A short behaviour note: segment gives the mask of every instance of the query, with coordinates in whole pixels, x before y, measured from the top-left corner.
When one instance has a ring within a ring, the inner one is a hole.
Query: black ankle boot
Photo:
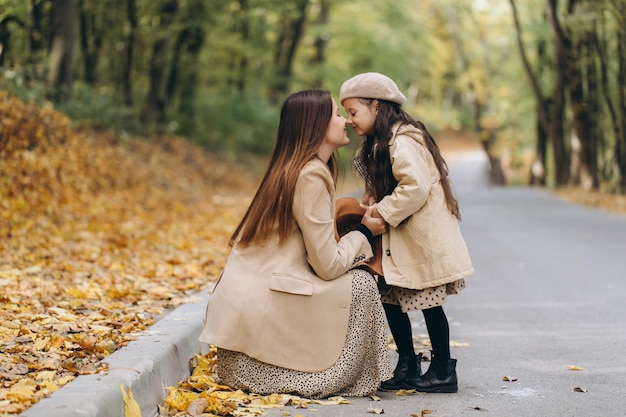
[[[435,356],[431,356],[431,363],[426,373],[421,377],[414,379],[407,379],[403,387],[407,389],[413,389],[419,392],[432,393],[456,393],[458,390],[458,386],[456,370],[456,359],[451,359],[439,361]]]
[[[394,376],[390,379],[381,383],[380,389],[383,391],[395,391],[403,388],[407,379],[416,380],[421,374],[421,362],[422,354],[420,353],[416,355],[410,354],[399,354],[398,363],[394,371]]]

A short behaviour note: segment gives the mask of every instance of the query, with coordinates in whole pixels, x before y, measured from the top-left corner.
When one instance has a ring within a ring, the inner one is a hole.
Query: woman
[[[225,385],[261,394],[290,393],[312,398],[323,398],[331,395],[364,396],[372,394],[392,374],[388,360],[384,316],[373,275],[353,268],[373,256],[371,240],[385,231],[384,221],[371,217],[372,208],[368,208],[358,228],[336,240],[334,223],[336,167],[334,152],[349,143],[346,131],[346,120],[340,113],[336,103],[328,91],[308,90],[290,95],[282,106],[276,144],[269,165],[250,207],[231,238],[232,250],[221,277],[209,301],[205,326],[200,340],[217,346],[218,376]]]
[[[457,392],[456,360],[450,357],[448,321],[442,306],[450,294],[458,294],[465,286],[464,278],[473,273],[471,261],[458,225],[461,218],[457,201],[453,195],[447,176],[447,166],[436,143],[422,123],[413,119],[401,107],[406,100],[394,81],[380,73],[362,73],[348,80],[340,88],[340,101],[350,116],[348,120],[357,134],[365,137],[355,156],[355,165],[365,181],[366,189],[363,201],[366,205],[376,203],[373,216],[380,216],[389,224],[389,231],[382,236],[382,270],[384,277],[379,278],[383,304],[390,328],[398,349],[399,359],[393,378],[380,384],[382,390],[413,389],[422,392]],[[410,321],[407,311],[422,309],[432,347],[431,365],[423,376],[420,367],[421,355],[415,355]]]

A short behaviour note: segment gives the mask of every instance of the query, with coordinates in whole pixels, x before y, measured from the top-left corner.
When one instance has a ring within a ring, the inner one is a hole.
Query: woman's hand
[[[377,236],[382,234],[386,232],[387,228],[387,224],[384,220],[379,214],[376,209],[376,205],[374,204],[369,206],[361,205],[366,211],[362,218],[361,223],[369,229],[373,236]]]

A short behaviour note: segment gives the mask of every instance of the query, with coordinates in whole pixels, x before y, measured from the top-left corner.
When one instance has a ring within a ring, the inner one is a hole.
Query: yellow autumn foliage
[[[26,103],[0,91],[0,415],[16,415],[80,375],[100,372],[107,369],[106,357],[135,338],[152,324],[156,315],[184,303],[216,277],[228,253],[227,240],[246,208],[254,189],[254,179],[242,171],[182,139],[161,137],[148,140],[123,134],[76,127],[68,117],[56,111]]]
[[[176,387],[169,387],[162,414],[171,417],[186,417],[198,415],[207,416],[223,416],[252,417],[266,414],[263,410],[291,406],[298,408],[308,408],[310,404],[329,405],[335,405],[350,404],[350,401],[342,397],[332,397],[322,400],[313,400],[285,394],[278,394],[262,395],[235,390],[227,386],[218,384],[216,370],[216,360],[217,348],[212,345],[208,353],[196,355],[192,362],[193,372],[186,380],[180,381]]]
[[[141,409],[135,399],[131,389],[129,387],[128,391],[125,390],[123,385],[120,385],[120,389],[122,394],[122,398],[124,403],[124,417],[142,417]]]

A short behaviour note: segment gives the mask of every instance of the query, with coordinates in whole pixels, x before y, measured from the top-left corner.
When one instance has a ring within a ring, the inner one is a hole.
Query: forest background
[[[391,76],[408,96],[407,110],[440,135],[458,131],[479,141],[489,156],[494,183],[523,183],[544,186],[572,186],[626,194],[626,0],[476,0],[459,2],[450,0],[395,1],[280,0],[0,0],[0,88],[28,101],[54,107],[83,124],[143,135],[180,135],[220,155],[268,154],[273,143],[279,105],[289,92],[317,86],[337,94],[341,82],[359,72],[378,71]]]

